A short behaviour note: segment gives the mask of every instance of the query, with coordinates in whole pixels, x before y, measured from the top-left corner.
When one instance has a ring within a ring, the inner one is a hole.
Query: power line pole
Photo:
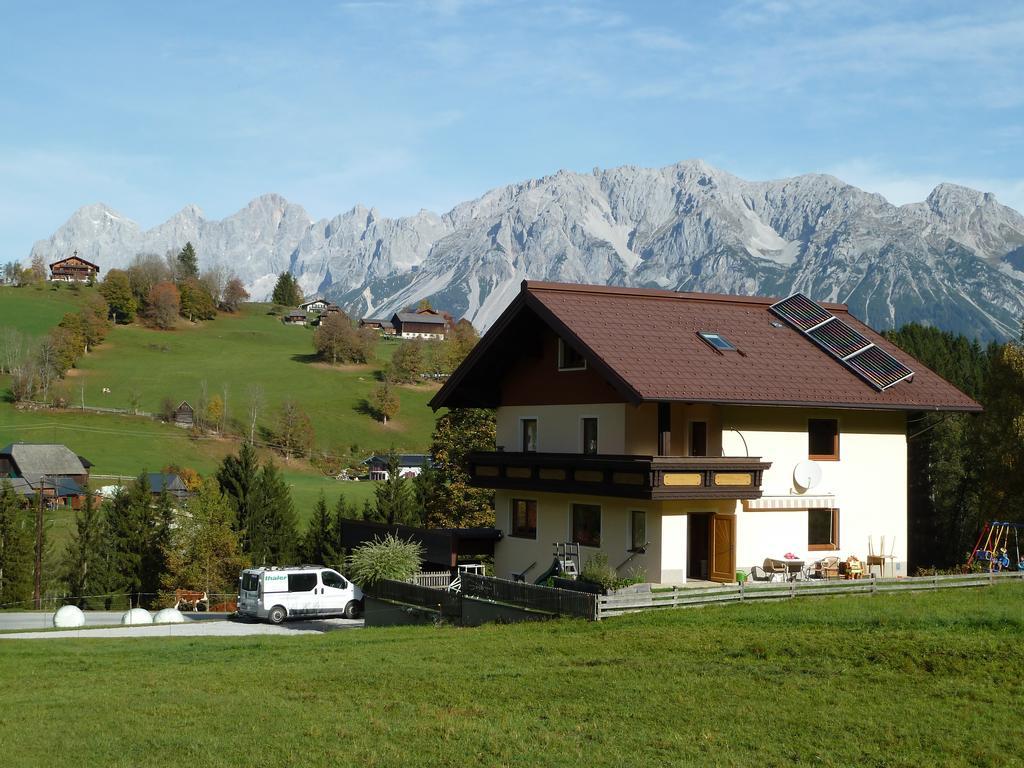
[[[43,536],[43,495],[45,487],[45,475],[40,477],[39,488],[36,494],[37,499],[36,520],[35,558],[34,575],[34,606],[36,610],[41,609],[41,579]]]

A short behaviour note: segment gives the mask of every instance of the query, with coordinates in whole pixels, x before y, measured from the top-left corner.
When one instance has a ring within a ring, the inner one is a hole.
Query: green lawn
[[[83,288],[79,293],[68,288],[49,285],[41,290],[31,287],[16,288],[0,287],[0,328],[12,327],[31,337],[36,338],[44,335],[59,322],[65,313],[75,311],[81,299],[90,290]]]
[[[270,427],[282,402],[290,397],[300,403],[312,419],[320,448],[333,451],[349,451],[354,445],[365,454],[394,447],[399,450],[422,450],[428,444],[435,417],[426,404],[436,389],[426,386],[398,388],[401,405],[397,419],[385,426],[367,415],[365,406],[377,383],[375,374],[390,357],[398,342],[379,342],[376,361],[370,365],[329,367],[313,360],[312,329],[283,325],[278,318],[267,314],[268,305],[249,304],[237,316],[221,315],[214,321],[169,332],[134,326],[116,327],[102,346],[80,361],[79,369],[69,382],[74,403],[79,401],[81,381],[85,381],[85,400],[88,405],[128,408],[133,390],[138,393],[142,410],[157,412],[165,398],[198,404],[204,383],[210,396],[226,392],[229,414],[244,421],[252,384],[262,387],[266,404],[259,422]]]
[[[655,612],[590,623],[568,621],[476,628],[405,628],[339,632],[323,636],[202,639],[4,641],[0,655],[0,690],[5,691],[0,748],[12,766],[51,765],[57,748],[81,765],[346,766],[795,766],[1001,766],[1019,763],[1021,716],[1024,710],[1024,587],[1009,586],[900,595],[826,598]]]

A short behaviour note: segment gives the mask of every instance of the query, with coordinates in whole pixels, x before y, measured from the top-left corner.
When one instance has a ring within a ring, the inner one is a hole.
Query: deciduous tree
[[[294,455],[303,456],[308,454],[314,443],[315,435],[312,422],[304,410],[293,400],[289,398],[283,402],[278,416],[277,427],[274,437],[276,442],[286,459],[290,459]]]
[[[250,298],[249,294],[246,290],[241,280],[237,276],[232,276],[227,282],[224,289],[221,304],[222,308],[226,311],[232,313],[237,312],[241,304]]]
[[[110,315],[116,323],[131,323],[135,318],[139,304],[132,288],[128,273],[119,269],[111,269],[100,283],[98,290],[108,304]]]
[[[426,469],[416,478],[417,492],[424,510],[428,527],[473,527],[494,525],[493,492],[473,487],[465,459],[467,453],[473,451],[495,451],[496,431],[494,411],[482,409],[454,409],[439,417],[436,421],[431,447],[433,466]]]
[[[179,588],[206,592],[209,596],[236,592],[238,573],[249,564],[249,558],[243,553],[240,537],[234,526],[234,509],[214,480],[209,479],[200,485],[198,493],[189,500],[186,507],[187,512],[173,531],[165,550],[166,570],[161,580],[162,587],[167,593]]]
[[[170,329],[175,327],[180,310],[180,294],[177,287],[172,282],[160,282],[153,286],[149,293],[147,301],[147,319],[154,326],[161,329]]]
[[[398,414],[400,406],[400,401],[391,384],[386,376],[377,386],[375,389],[371,406],[374,412],[382,423],[386,424],[389,419],[393,419]]]

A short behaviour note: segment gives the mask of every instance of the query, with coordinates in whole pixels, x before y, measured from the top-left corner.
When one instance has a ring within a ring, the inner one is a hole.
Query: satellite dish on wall
[[[795,467],[793,474],[793,479],[796,486],[803,490],[810,490],[820,483],[822,475],[821,467],[817,462],[810,460],[800,461]]]

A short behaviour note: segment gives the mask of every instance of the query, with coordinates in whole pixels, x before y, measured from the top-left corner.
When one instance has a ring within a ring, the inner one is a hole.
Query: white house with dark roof
[[[524,282],[520,293],[430,403],[433,408],[483,407],[497,409],[497,450],[468,455],[473,484],[494,490],[497,525],[505,534],[494,551],[497,574],[542,578],[552,560],[552,542],[579,545],[582,561],[602,552],[622,576],[638,569],[652,582],[734,581],[738,569],[766,578],[836,574],[844,564],[851,572],[874,551],[873,563],[886,566],[886,575],[907,574],[907,420],[917,411],[981,411],[977,403],[853,317],[843,304],[817,304],[799,295],[783,300],[594,286]]]

